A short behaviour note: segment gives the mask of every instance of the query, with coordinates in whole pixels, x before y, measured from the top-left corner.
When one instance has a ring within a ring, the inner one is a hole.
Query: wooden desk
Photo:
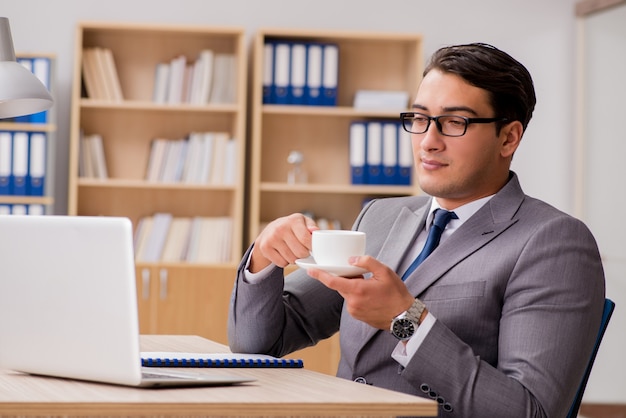
[[[207,373],[237,374],[256,378],[257,382],[229,387],[166,389],[143,389],[28,375],[0,369],[0,415],[32,416],[36,415],[75,416],[181,416],[389,416],[408,415],[437,416],[437,406],[434,401],[360,384],[304,369],[195,369]],[[195,336],[141,336],[142,351],[223,352],[228,351],[226,346]]]

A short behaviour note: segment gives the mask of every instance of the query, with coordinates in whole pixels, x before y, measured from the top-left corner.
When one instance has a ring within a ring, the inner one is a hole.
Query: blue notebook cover
[[[283,359],[267,355],[257,354],[223,353],[188,353],[166,352],[141,352],[141,358],[142,366],[147,367],[182,367],[215,368],[303,368],[303,360],[299,359]]]

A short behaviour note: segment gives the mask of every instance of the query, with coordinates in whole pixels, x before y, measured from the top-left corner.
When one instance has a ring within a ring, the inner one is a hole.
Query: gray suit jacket
[[[586,226],[581,222],[540,201],[524,195],[515,174],[511,173],[509,183],[436,249],[406,281],[409,290],[422,300],[437,321],[405,369],[390,357],[398,341],[386,331],[378,330],[352,318],[343,308],[343,298],[299,270],[284,278],[282,269],[276,267],[269,278],[253,285],[243,281],[244,260],[240,266],[232,297],[229,321],[229,343],[233,351],[267,353],[280,356],[313,344],[340,331],[341,357],[337,376],[390,389],[436,399],[441,407],[439,416],[478,417],[562,417],[566,415],[579,383],[596,337],[604,299],[604,275],[596,242]],[[367,253],[396,270],[424,225],[431,198],[423,196],[375,200],[364,208],[353,227],[367,233]]]

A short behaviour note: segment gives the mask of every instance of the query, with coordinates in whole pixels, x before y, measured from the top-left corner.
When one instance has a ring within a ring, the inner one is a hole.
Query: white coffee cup
[[[322,266],[349,266],[349,257],[363,255],[365,252],[366,238],[366,234],[360,231],[342,230],[317,230],[312,232],[312,250],[311,252],[316,264]]]

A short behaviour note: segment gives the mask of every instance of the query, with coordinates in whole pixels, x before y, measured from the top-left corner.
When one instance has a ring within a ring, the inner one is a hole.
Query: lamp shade
[[[53,103],[53,99],[41,81],[30,71],[16,61],[8,17],[0,17],[0,119],[9,118],[36,113],[49,109]]]

